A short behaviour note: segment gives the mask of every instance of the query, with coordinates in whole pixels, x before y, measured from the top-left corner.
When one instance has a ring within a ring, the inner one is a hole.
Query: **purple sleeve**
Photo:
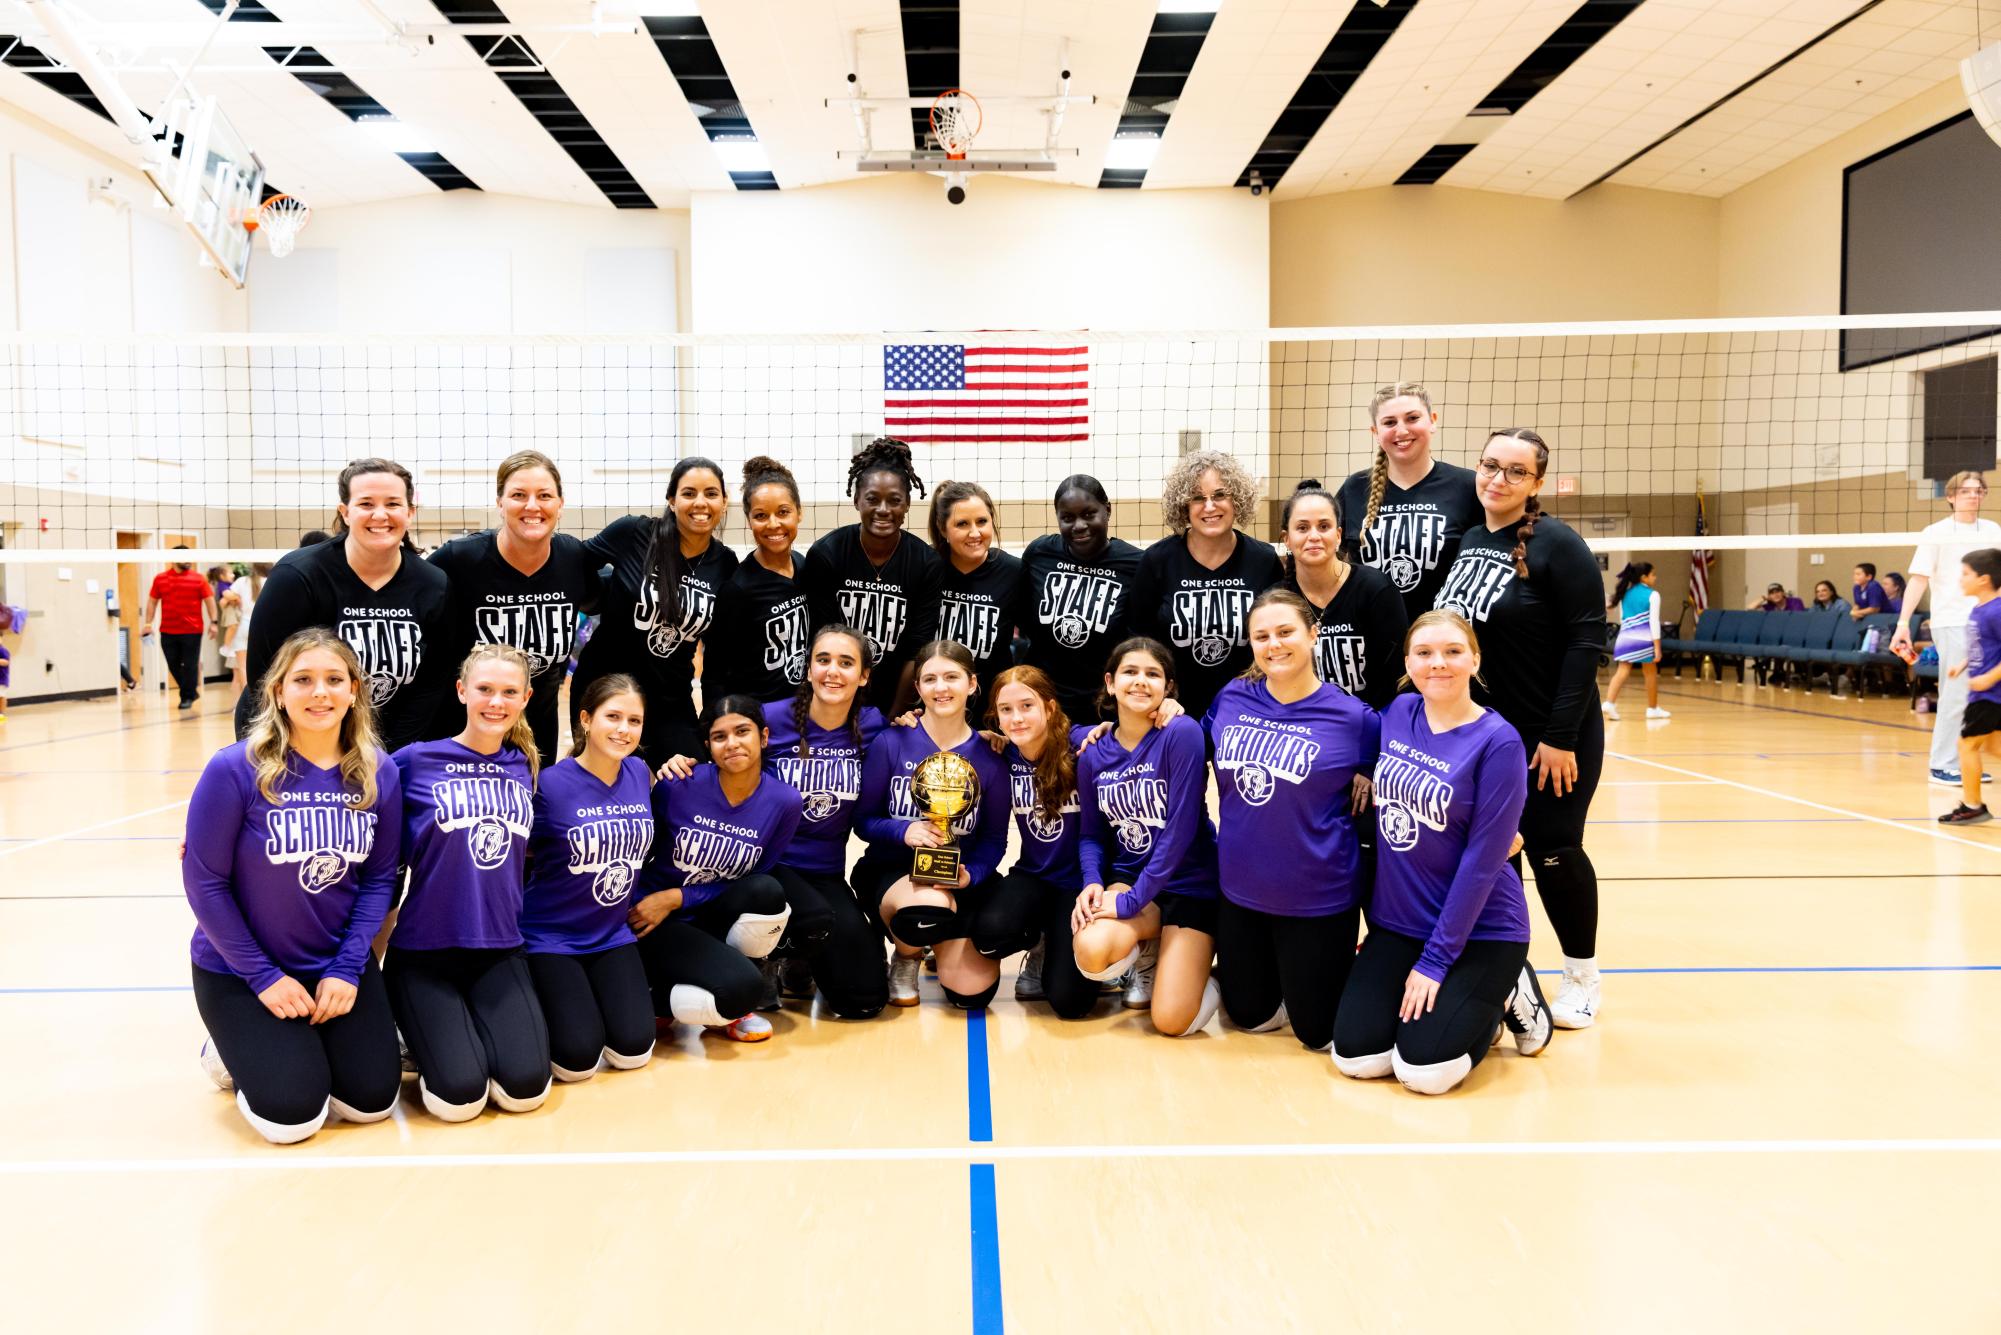
[[[770,838],[766,842],[763,855],[754,869],[757,873],[768,874],[776,867],[787,850],[803,818],[803,805],[800,799],[784,803]]]
[[[1082,885],[1103,885],[1103,843],[1107,830],[1098,806],[1094,781],[1095,771],[1088,769],[1087,753],[1080,753],[1077,772],[1077,790],[1080,813],[1078,854]]]
[[[1167,807],[1162,829],[1136,885],[1118,897],[1118,912],[1121,919],[1134,916],[1155,898],[1176,873],[1194,840],[1199,822],[1206,818],[1207,760],[1202,730],[1194,725],[1173,730],[1164,740],[1163,773],[1167,791]]]
[[[204,936],[237,975],[259,994],[286,975],[265,952],[251,932],[235,896],[232,877],[235,848],[249,802],[249,773],[240,751],[231,748],[211,759],[199,780],[189,802],[185,853],[181,862],[184,891]]]
[[[1527,754],[1505,734],[1502,743],[1486,748],[1470,785],[1475,800],[1466,846],[1443,902],[1437,921],[1414,970],[1439,983],[1459,957],[1507,861],[1508,850],[1518,830],[1527,792]]]
[[[356,894],[339,948],[325,973],[357,985],[369,959],[373,940],[386,917],[392,901],[401,858],[402,814],[401,770],[393,764],[379,764],[377,770],[377,798],[373,808],[376,818],[372,848],[359,871]]]
[[[869,748],[863,764],[861,790],[856,806],[858,814],[857,829],[865,841],[871,843],[901,843],[909,826],[915,823],[887,815],[891,771],[897,760],[895,734],[885,729]]]
[[[964,850],[963,866],[967,873],[969,885],[977,885],[993,874],[1005,853],[1011,814],[1011,800],[1008,775],[1004,767],[995,766],[999,773],[990,772],[982,775],[983,789],[980,814],[973,836]]]
[[[649,799],[656,833],[647,861],[641,869],[634,901],[666,889],[679,888],[679,874],[672,861],[673,832],[671,795],[676,780],[660,779],[652,784]]]

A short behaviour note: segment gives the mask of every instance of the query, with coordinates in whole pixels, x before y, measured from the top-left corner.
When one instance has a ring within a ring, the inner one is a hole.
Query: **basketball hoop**
[[[243,221],[245,229],[253,234],[261,228],[265,233],[269,250],[273,257],[284,257],[292,251],[297,237],[309,221],[313,210],[308,206],[290,195],[277,195],[266,201]]]
[[[956,88],[941,93],[935,100],[929,115],[930,130],[951,161],[965,160],[969,148],[982,127],[983,117],[978,101],[969,93]]]

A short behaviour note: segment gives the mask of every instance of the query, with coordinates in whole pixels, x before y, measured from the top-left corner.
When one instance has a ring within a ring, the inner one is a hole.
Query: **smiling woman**
[[[929,524],[932,546],[943,562],[938,637],[965,645],[974,656],[977,681],[973,709],[976,717],[983,713],[992,681],[1013,662],[1013,638],[1021,617],[1025,575],[1022,560],[1000,549],[997,514],[991,495],[975,482],[947,481],[933,495]]]

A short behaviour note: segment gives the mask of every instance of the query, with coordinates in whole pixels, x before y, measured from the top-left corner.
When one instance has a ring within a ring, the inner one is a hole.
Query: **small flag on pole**
[[[1699,616],[1709,605],[1708,583],[1713,553],[1706,549],[1699,548],[1692,552],[1687,603]],[[1698,539],[1707,536],[1706,505],[1702,492],[1698,490],[1695,535]]]

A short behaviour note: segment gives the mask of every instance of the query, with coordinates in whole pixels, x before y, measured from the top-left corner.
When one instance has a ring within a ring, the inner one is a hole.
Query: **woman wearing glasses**
[[[1604,741],[1595,674],[1605,635],[1603,586],[1596,560],[1582,539],[1564,523],[1541,512],[1539,499],[1550,450],[1536,431],[1507,427],[1489,436],[1474,472],[1485,521],[1469,528],[1438,595],[1436,606],[1457,611],[1476,627],[1484,652],[1478,701],[1495,709],[1520,734],[1532,772],[1520,830],[1540,896],[1564,953],[1564,978],[1551,1015],[1561,1028],[1587,1028],[1599,1007],[1599,977],[1595,954],[1598,905],[1596,873],[1582,846],[1587,809],[1601,774]]]

